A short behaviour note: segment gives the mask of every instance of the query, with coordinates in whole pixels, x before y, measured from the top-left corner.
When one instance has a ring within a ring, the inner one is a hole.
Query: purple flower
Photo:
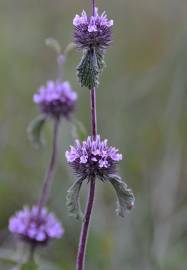
[[[75,28],[74,35],[74,41],[78,48],[85,49],[89,49],[93,47],[100,49],[105,49],[110,45],[112,38],[111,40],[111,35],[113,23],[113,20],[109,20],[106,15],[105,10],[100,16],[98,13],[98,8],[95,8],[94,16],[89,17],[85,11],[83,10],[81,16],[77,15],[75,17],[73,20],[73,24]]]
[[[122,156],[115,147],[108,146],[107,140],[102,140],[98,134],[95,140],[88,136],[87,140],[80,143],[78,139],[75,142],[75,146],[70,146],[70,150],[65,153],[66,158],[68,162],[72,167],[75,173],[82,178],[88,178],[92,176],[95,176],[103,180],[108,177],[108,175],[116,173],[116,166],[119,161],[122,160]]]
[[[55,118],[59,118],[62,116],[66,117],[64,118],[69,118],[70,115],[74,109],[77,98],[77,93],[72,90],[70,85],[68,81],[63,82],[57,81],[48,81],[46,85],[47,86],[41,86],[36,94],[34,94],[33,99],[36,104],[38,104],[42,112]]]
[[[24,207],[23,210],[17,212],[14,216],[10,218],[9,223],[9,229],[13,234],[18,235],[21,239],[38,244],[42,244],[46,243],[49,239],[56,238],[61,238],[64,232],[64,231],[60,223],[57,219],[53,213],[49,213],[46,209],[47,208],[42,208],[39,218],[38,215],[38,208],[37,206],[33,206],[30,210],[28,207]]]

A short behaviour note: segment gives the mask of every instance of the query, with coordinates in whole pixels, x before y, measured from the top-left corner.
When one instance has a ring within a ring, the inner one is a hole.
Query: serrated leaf
[[[99,70],[96,58],[95,50],[91,49],[84,51],[83,56],[80,63],[77,68],[77,75],[79,79],[80,84],[83,86],[88,87],[86,88],[91,89],[94,87],[98,85],[99,71]]]
[[[70,214],[71,215],[75,217],[76,219],[81,220],[83,219],[83,214],[80,205],[79,197],[80,193],[81,186],[83,181],[83,179],[82,178],[78,180],[68,189],[66,199],[66,203],[68,210]]]
[[[97,62],[98,67],[100,72],[101,74],[101,72],[105,66],[104,55],[105,57],[104,51],[99,49],[96,49],[95,51]]]
[[[116,192],[118,198],[117,205],[116,213],[122,217],[124,217],[125,216],[127,211],[131,210],[133,207],[135,202],[135,198],[133,193],[131,189],[129,189],[127,185],[119,176],[115,175],[109,175],[109,180],[113,186]]]
[[[28,127],[27,131],[29,140],[30,140],[35,147],[38,147],[44,145],[45,142],[43,134],[43,128],[46,121],[46,116],[42,114],[36,117],[36,118],[32,120]]]
[[[31,261],[33,262],[28,262],[23,264],[20,269],[21,270],[39,270],[39,267],[35,262]]]
[[[83,85],[89,89],[91,89],[99,84],[99,77],[105,64],[104,59],[104,51],[102,50],[92,48],[84,51],[83,56],[80,63],[77,68],[77,74],[82,87]]]

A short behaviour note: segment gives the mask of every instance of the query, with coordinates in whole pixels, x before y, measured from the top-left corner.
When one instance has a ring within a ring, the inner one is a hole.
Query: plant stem
[[[35,243],[31,243],[30,246],[29,254],[28,258],[28,262],[33,262],[34,260],[34,255],[36,248],[36,247]]]
[[[86,207],[85,212],[84,220],[82,225],[80,237],[78,250],[77,257],[76,270],[84,270],[85,268],[85,259],[87,243],[88,236],[90,223],[93,206],[95,193],[95,177],[91,177],[89,180],[90,184],[90,189]],[[90,100],[91,118],[92,138],[93,139],[95,139],[97,134],[97,124],[96,103],[96,89],[95,87],[92,89],[90,89]],[[92,0],[92,14],[94,17],[95,13],[95,0]]]
[[[55,119],[54,121],[53,136],[53,141],[51,158],[48,166],[47,171],[45,176],[41,193],[38,203],[38,216],[39,218],[40,214],[42,208],[46,203],[48,199],[50,190],[53,179],[53,175],[56,164],[57,154],[57,144],[58,140],[59,122],[60,121],[59,119]]]
[[[63,73],[64,63],[66,59],[65,60],[65,55],[63,54],[59,54],[57,57],[57,81],[58,81],[62,82],[63,80],[63,75],[64,75]]]
[[[92,0],[92,14],[94,17],[95,13],[95,0]]]
[[[88,236],[89,231],[89,227],[91,216],[94,201],[95,189],[95,178],[91,178],[93,179],[90,179],[90,190],[87,204],[85,214],[84,221],[82,226],[80,238],[78,251],[77,260],[77,264],[76,269],[79,270],[84,270],[85,260],[86,249]]]
[[[94,88],[90,90],[90,98],[91,114],[91,118],[92,132],[92,136],[95,140],[97,133],[97,122],[96,107],[96,89]]]
[[[85,258],[87,242],[91,217],[94,200],[95,190],[95,177],[91,177],[93,178],[89,179],[90,185],[90,189],[86,208],[85,213],[84,220],[82,226],[80,238],[78,251],[77,258],[77,262],[76,269],[79,270],[84,270],[85,262]],[[90,90],[90,98],[91,116],[92,136],[93,139],[95,139],[97,134],[97,126],[96,107],[96,89],[94,88]]]

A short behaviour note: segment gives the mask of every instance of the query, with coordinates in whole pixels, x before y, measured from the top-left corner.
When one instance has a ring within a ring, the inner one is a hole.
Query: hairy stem
[[[91,177],[93,178],[89,179],[90,185],[90,191],[89,193],[88,200],[85,212],[84,221],[82,225],[81,233],[80,238],[78,251],[77,258],[77,262],[76,269],[79,270],[84,270],[85,260],[86,249],[90,222],[92,211],[94,201],[95,189],[95,177]],[[97,125],[96,106],[96,89],[94,88],[90,90],[90,98],[91,116],[92,136],[95,140],[97,133]]]
[[[77,258],[77,264],[76,269],[79,270],[84,270],[85,260],[86,249],[90,223],[92,210],[94,201],[95,189],[95,178],[91,178],[93,179],[90,179],[90,190],[87,205],[85,213],[84,221],[82,226],[80,238],[78,251]]]
[[[90,223],[93,206],[95,193],[95,177],[92,177],[89,181],[90,185],[90,189],[86,207],[85,212],[84,220],[82,225],[80,237],[78,250],[77,257],[76,270],[84,270],[85,268],[85,259],[87,243],[88,236]],[[97,134],[97,124],[96,103],[96,89],[95,87],[92,89],[90,89],[90,98],[91,122],[92,134],[92,138],[95,139]],[[94,17],[95,13],[95,0],[92,0],[92,14]]]
[[[40,214],[42,208],[46,203],[48,199],[53,179],[53,175],[56,164],[57,156],[57,144],[58,140],[59,122],[60,121],[59,119],[55,119],[54,121],[53,136],[53,141],[51,158],[48,166],[47,171],[45,176],[41,193],[38,203],[38,216],[39,218]]]
[[[97,122],[96,107],[96,89],[94,88],[90,90],[90,99],[91,115],[91,120],[92,132],[92,136],[95,140],[97,133]]]
[[[92,0],[92,14],[94,17],[95,13],[95,0]]]

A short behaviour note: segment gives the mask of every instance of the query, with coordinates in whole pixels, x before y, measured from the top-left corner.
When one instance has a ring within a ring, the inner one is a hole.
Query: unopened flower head
[[[38,207],[34,206],[31,209],[27,207],[25,207],[21,210],[17,212],[14,216],[10,218],[9,223],[9,231],[18,236],[23,240],[34,243],[39,244],[43,244],[48,242],[48,240],[61,238],[64,232],[64,231],[60,223],[57,219],[53,213],[49,213],[46,209],[47,208],[42,208],[39,217],[38,216]]]
[[[122,160],[122,156],[115,147],[108,146],[107,140],[102,140],[98,134],[95,140],[88,136],[87,140],[80,143],[78,139],[75,142],[75,146],[70,146],[70,150],[65,152],[66,158],[68,162],[72,167],[75,173],[79,176],[83,178],[88,178],[93,176],[101,179],[102,180],[106,179],[108,175],[116,172],[116,166],[119,161]]]
[[[63,82],[57,81],[48,81],[46,85],[47,86],[41,86],[36,94],[34,94],[33,99],[36,104],[38,104],[42,112],[55,118],[59,118],[63,116],[68,119],[74,109],[77,98],[77,93],[72,90],[70,85],[68,81]]]
[[[81,16],[77,15],[75,17],[73,20],[73,24],[75,28],[74,33],[74,41],[78,48],[87,49],[89,49],[93,47],[100,49],[106,49],[110,44],[112,40],[111,36],[112,32],[113,20],[109,20],[106,15],[105,10],[100,16],[98,13],[98,8],[95,8],[94,16],[89,17],[85,11],[83,10]]]

